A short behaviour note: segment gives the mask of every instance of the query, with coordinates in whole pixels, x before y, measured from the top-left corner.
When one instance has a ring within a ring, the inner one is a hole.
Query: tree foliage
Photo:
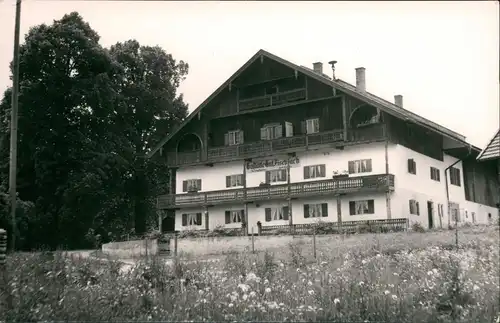
[[[146,161],[144,156],[161,138],[187,116],[187,106],[176,90],[188,71],[188,65],[182,61],[178,62],[161,48],[142,46],[135,40],[119,43],[106,50],[99,43],[99,35],[76,13],[71,13],[49,25],[41,24],[30,29],[20,50],[19,134],[18,147],[18,192],[20,201],[26,201],[27,212],[32,212],[25,226],[18,222],[19,235],[26,238],[21,246],[26,249],[36,248],[41,246],[79,248],[87,247],[91,236],[98,234],[106,241],[132,232],[141,233],[146,231],[155,214],[154,198],[168,180],[165,165]],[[1,182],[8,183],[10,90],[6,90],[0,105],[0,175]],[[4,206],[0,211],[0,220],[6,221],[8,212]],[[0,191],[5,193],[8,188],[2,185]]]

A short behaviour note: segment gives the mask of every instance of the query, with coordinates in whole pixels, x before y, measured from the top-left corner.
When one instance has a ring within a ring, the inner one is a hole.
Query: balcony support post
[[[346,101],[346,97],[347,96],[343,95],[341,101],[342,99],[342,109],[343,127],[343,136],[344,142],[348,141],[347,134],[348,123],[347,120],[347,110]]]
[[[391,219],[392,218],[391,211],[391,206],[390,191],[389,186],[390,188],[389,164],[388,155],[388,150],[389,142],[388,138],[386,134],[386,126],[387,125],[383,124],[383,130],[385,141],[385,168],[386,186],[387,190],[386,191],[386,207],[387,219]]]
[[[205,228],[208,232],[209,228],[209,216],[208,207],[206,206],[203,207],[205,219]]]
[[[337,218],[339,230],[342,231],[342,219],[341,202],[341,196],[342,195],[338,194],[336,195],[337,213],[338,220]]]
[[[291,186],[290,167],[290,160],[291,154],[288,154],[287,163],[287,195],[289,218],[289,225],[292,226],[293,224],[293,218],[292,214],[293,214],[292,210],[291,193]]]

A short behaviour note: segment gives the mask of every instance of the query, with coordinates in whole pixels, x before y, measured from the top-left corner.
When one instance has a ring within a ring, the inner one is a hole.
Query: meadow
[[[212,321],[240,322],[255,321],[397,322],[495,322],[500,312],[499,226],[460,228],[458,249],[454,243],[454,231],[447,230],[421,233],[362,234],[345,238],[336,237],[336,243],[318,245],[316,259],[306,243],[291,243],[286,249],[266,251],[258,254],[233,252],[217,257],[215,262],[198,262],[191,257],[180,257],[171,265],[167,265],[164,259],[153,257],[139,261],[128,271],[121,270],[122,264],[117,261],[66,257],[60,253],[15,254],[8,257],[8,283],[3,285],[8,305],[0,311],[7,321]]]

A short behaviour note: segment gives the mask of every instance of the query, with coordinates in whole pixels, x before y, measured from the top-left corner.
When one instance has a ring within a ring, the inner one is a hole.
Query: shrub
[[[426,232],[426,229],[418,222],[414,222],[412,225],[412,231],[420,233],[422,233]]]

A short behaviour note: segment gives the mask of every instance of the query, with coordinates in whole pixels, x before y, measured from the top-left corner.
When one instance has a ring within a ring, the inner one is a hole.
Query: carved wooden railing
[[[394,175],[390,174],[382,174],[380,175],[373,175],[343,178],[335,178],[323,180],[294,183],[289,184],[272,185],[265,187],[254,187],[246,188],[246,196],[243,188],[194,193],[190,193],[171,195],[162,195],[158,197],[158,208],[162,209],[176,207],[211,205],[229,203],[241,203],[251,201],[259,201],[292,197],[302,197],[341,193],[347,193],[361,191],[371,192],[374,191],[386,191],[394,188]]]
[[[239,107],[240,111],[242,111],[260,108],[271,106],[275,106],[298,100],[306,100],[306,88],[301,88],[269,95],[262,96],[239,100]]]

